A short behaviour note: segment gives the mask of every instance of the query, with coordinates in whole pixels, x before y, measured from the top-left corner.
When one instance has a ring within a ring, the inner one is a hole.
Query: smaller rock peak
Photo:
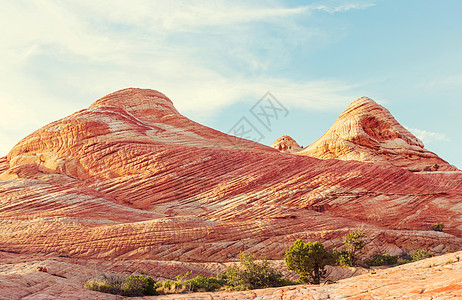
[[[284,135],[277,139],[272,143],[271,147],[282,152],[289,153],[293,153],[301,151],[303,149],[299,145],[294,139],[287,135]]]

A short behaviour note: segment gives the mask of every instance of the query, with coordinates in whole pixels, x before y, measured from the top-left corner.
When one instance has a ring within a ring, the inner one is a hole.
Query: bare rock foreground
[[[328,132],[314,144],[293,155],[250,141],[230,136],[192,121],[180,114],[165,95],[154,90],[126,89],[101,98],[88,108],[45,126],[21,140],[0,162],[0,249],[4,255],[46,256],[74,266],[74,259],[85,269],[85,262],[95,261],[95,265],[102,265],[115,259],[135,264],[143,260],[177,263],[185,266],[162,276],[172,278],[195,264],[219,264],[236,260],[240,251],[245,250],[280,261],[286,249],[298,238],[322,241],[329,248],[342,246],[341,236],[362,225],[370,238],[365,255],[382,253],[397,254],[424,247],[438,254],[462,250],[462,173],[434,154],[425,150],[418,140],[381,109],[369,99],[359,98],[339,119],[351,129],[346,140],[338,121],[334,124],[335,134]],[[10,269],[3,264],[3,270],[11,277],[29,269],[16,264]],[[436,163],[441,166],[437,172],[420,172],[423,166]],[[445,232],[432,231],[431,226],[437,222],[445,223]],[[325,157],[322,150],[325,145],[332,145],[333,157]],[[341,153],[354,153],[345,161],[336,149],[342,144]],[[354,157],[365,157],[365,163]],[[55,275],[57,282],[65,279]],[[203,265],[196,270],[208,270]]]
[[[374,274],[369,273],[345,279],[340,279],[333,284],[319,285],[299,285],[239,292],[225,292],[182,294],[159,296],[143,297],[147,299],[283,299],[392,299],[460,299],[462,295],[462,252],[457,252],[387,269],[376,269]],[[122,297],[83,289],[84,283],[89,276],[94,276],[100,272],[110,272],[129,273],[139,269],[149,272],[160,270],[165,273],[183,271],[188,268],[195,270],[202,268],[202,273],[213,274],[219,266],[212,264],[199,265],[141,260],[137,261],[110,261],[86,260],[75,258],[49,257],[0,253],[0,299],[121,299]],[[45,267],[47,272],[37,271],[37,267]]]

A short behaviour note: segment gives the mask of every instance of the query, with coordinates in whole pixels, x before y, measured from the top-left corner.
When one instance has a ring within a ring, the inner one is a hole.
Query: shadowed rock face
[[[369,98],[363,97],[354,101],[339,117],[323,136],[297,154],[324,159],[330,159],[353,160],[393,165],[414,171],[422,171],[427,167],[433,167],[436,163],[440,166],[439,170],[456,171],[457,169],[446,162],[433,153],[425,149],[423,143],[404,127],[398,123],[388,110]]]
[[[413,173],[389,164],[378,164],[336,160],[322,160],[307,156],[289,155],[260,144],[230,136],[194,122],[179,114],[166,96],[154,90],[127,89],[103,97],[88,108],[43,127],[20,141],[0,163],[0,250],[27,253],[41,253],[90,258],[145,258],[163,260],[224,262],[235,258],[244,249],[272,259],[281,259],[286,249],[297,239],[325,241],[328,247],[340,246],[342,235],[362,224],[371,238],[366,254],[383,253],[397,254],[407,250],[426,248],[439,253],[462,248],[462,173],[456,172]],[[403,140],[413,147],[421,148],[417,140],[400,131]],[[445,223],[445,233],[430,231],[431,225],[437,222]],[[386,139],[397,134],[391,125],[388,134],[374,133]]]
[[[289,153],[294,153],[299,151],[303,149],[300,147],[296,141],[289,136],[285,135],[277,139],[272,143],[271,147],[282,152]]]

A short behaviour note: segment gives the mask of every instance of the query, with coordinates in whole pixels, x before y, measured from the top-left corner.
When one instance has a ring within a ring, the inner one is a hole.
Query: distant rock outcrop
[[[425,149],[423,143],[409,131],[397,122],[388,110],[371,99],[366,97],[361,97],[350,104],[348,108],[341,114],[333,125],[316,141],[296,154],[303,155],[324,159],[352,160],[385,164],[390,164],[413,171],[435,170],[446,171],[454,171],[458,170],[433,153]]]
[[[272,143],[271,147],[282,152],[289,153],[293,153],[298,152],[303,149],[294,139],[289,136],[285,135],[277,139]]]

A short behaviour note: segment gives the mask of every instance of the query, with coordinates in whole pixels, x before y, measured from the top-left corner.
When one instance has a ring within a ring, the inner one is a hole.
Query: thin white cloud
[[[415,128],[411,128],[407,127],[406,128],[422,141],[425,144],[427,144],[438,141],[450,141],[444,134],[440,133],[423,130]]]
[[[366,9],[370,7],[375,6],[375,3],[369,1],[367,2],[357,2],[345,3],[338,5],[334,6],[320,5],[311,5],[310,8],[314,10],[320,10],[325,11],[331,14],[346,12],[352,10],[359,10]]]
[[[328,38],[322,28],[297,23],[317,12],[340,13],[355,9],[363,9],[369,6],[359,1],[337,2],[333,5],[315,4],[290,8],[279,0],[264,4],[239,1],[153,1],[149,0],[129,1],[33,1],[20,0],[3,3],[0,12],[0,59],[1,71],[0,90],[8,96],[0,95],[0,105],[5,109],[0,113],[1,155],[22,137],[48,122],[65,116],[88,105],[99,97],[119,89],[132,86],[158,89],[168,95],[183,114],[202,119],[223,107],[246,98],[259,99],[268,89],[288,105],[313,109],[326,109],[342,106],[353,98],[355,86],[334,80],[294,80],[271,72],[285,67],[290,58],[291,47],[310,49],[316,37]],[[12,127],[22,128],[13,132]]]

